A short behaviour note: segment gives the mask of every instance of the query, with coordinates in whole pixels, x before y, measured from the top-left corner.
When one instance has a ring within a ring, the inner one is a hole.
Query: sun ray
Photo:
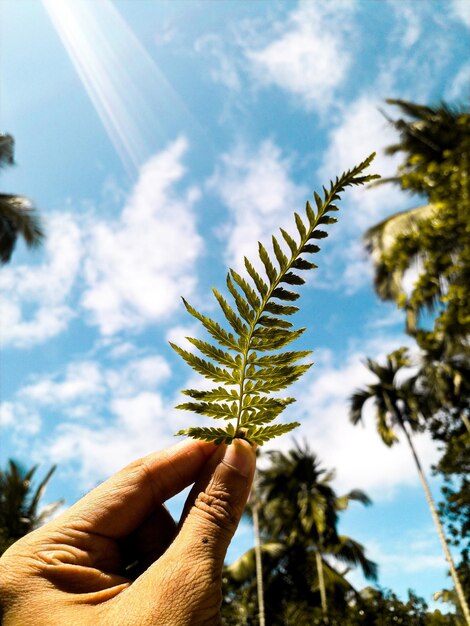
[[[179,95],[131,30],[110,0],[91,2],[87,0],[41,0],[103,124],[110,139],[126,168],[131,173],[145,162],[155,150],[181,133],[202,136],[202,129]]]

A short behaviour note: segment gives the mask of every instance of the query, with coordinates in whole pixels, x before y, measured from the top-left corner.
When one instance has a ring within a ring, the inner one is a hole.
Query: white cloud
[[[232,219],[222,233],[227,239],[225,258],[231,266],[241,267],[245,255],[253,261],[257,256],[257,241],[270,244],[270,236],[276,232],[281,225],[292,231],[292,219],[293,211],[303,207],[307,196],[307,187],[298,185],[290,178],[291,161],[282,156],[280,149],[270,140],[266,140],[255,151],[251,151],[245,146],[240,145],[231,152],[222,156],[222,164],[208,185],[217,192],[230,211]]]
[[[4,428],[8,428],[12,430],[17,437],[21,447],[21,442],[23,438],[36,435],[40,431],[41,427],[42,421],[38,413],[34,409],[30,409],[20,403],[8,402],[2,402],[0,405],[0,425]]]
[[[362,241],[362,235],[367,228],[379,222],[390,214],[412,206],[414,200],[389,183],[375,187],[357,187],[348,189],[341,204],[342,209],[339,222],[335,229],[335,236],[328,244],[328,263],[323,274],[323,284],[328,287],[340,288],[351,294],[366,286],[371,284],[371,262],[365,251]],[[364,95],[345,109],[338,125],[331,131],[329,144],[323,163],[318,172],[319,179],[327,181],[358,164],[370,154],[376,152],[375,159],[369,168],[367,173],[377,173],[384,177],[393,176],[402,157],[398,155],[392,157],[385,155],[384,148],[397,140],[396,133],[379,110],[381,103],[369,95]]]
[[[366,533],[362,539],[366,544],[368,558],[378,563],[379,567],[379,583],[386,588],[393,588],[399,596],[404,595],[406,590],[404,576],[408,575],[408,580],[418,581],[418,576],[428,576],[434,569],[434,575],[440,575],[444,579],[447,565],[434,524],[430,523],[420,527],[408,528],[400,527],[393,532],[389,532],[386,539],[377,539],[372,533]],[[357,569],[348,574],[348,578],[355,588],[361,588],[368,584],[360,571]],[[425,505],[424,496],[422,496],[423,505]],[[430,594],[428,589],[426,595]]]
[[[36,459],[48,458],[61,464],[61,473],[66,476],[73,471],[81,488],[88,488],[133,459],[172,443],[172,434],[184,424],[184,416],[172,409],[174,402],[164,398],[158,387],[170,377],[170,365],[159,355],[152,354],[129,360],[120,366],[108,367],[101,363],[88,360],[70,363],[64,372],[41,377],[19,390],[13,401],[1,404],[1,423],[17,438],[21,438],[18,449],[27,450],[30,457]],[[44,421],[38,416],[41,409],[44,413]]]
[[[390,0],[390,3],[394,10],[399,21],[395,33],[397,34],[392,34],[392,39],[397,39],[401,47],[408,49],[418,42],[422,31],[422,27],[420,11],[417,9],[416,4],[412,5],[404,3],[400,0]]]
[[[460,20],[468,27],[470,28],[470,5],[468,0],[452,0],[452,7],[454,15]]]
[[[152,355],[133,359],[128,361],[119,368],[106,368],[97,361],[82,361],[70,363],[63,374],[44,376],[22,388],[18,394],[21,399],[38,405],[55,407],[67,405],[74,405],[75,410],[80,403],[88,407],[93,402],[106,394],[119,398],[131,396],[143,390],[152,389],[168,378],[171,372],[168,363],[159,355]]]
[[[93,396],[103,393],[103,376],[97,363],[91,362],[82,362],[78,363],[73,363],[68,366],[65,373],[65,377],[62,381],[57,381],[52,378],[43,377],[38,381],[24,387],[21,391],[21,396],[38,404],[45,405],[53,405],[74,402],[80,399],[89,399]]]
[[[174,410],[174,397],[168,398],[157,387],[143,385],[139,388],[119,390],[110,389],[107,398],[107,409],[97,421],[88,412],[81,421],[62,421],[54,432],[40,442],[34,453],[37,458],[43,458],[46,453],[51,460],[60,464],[62,475],[73,474],[82,489],[87,489],[111,475],[130,462],[157,450],[162,449],[175,443],[174,432],[189,425],[183,411]]]
[[[226,48],[226,42],[219,35],[210,33],[197,39],[194,45],[196,54],[207,54],[215,60],[215,65],[211,66],[210,73],[211,79],[216,83],[224,85],[230,89],[236,91],[240,90],[241,82],[234,56],[228,54]]]
[[[179,325],[170,328],[167,332],[165,337],[166,341],[173,343],[185,350],[192,352],[196,351],[195,346],[187,340],[187,337],[198,338],[200,334],[200,327],[196,325],[183,326]]]
[[[123,342],[119,340],[115,341],[114,338],[104,337],[101,343],[101,347],[107,348],[107,353],[109,357],[113,359],[128,358],[138,353],[138,349],[133,343],[125,341]]]
[[[388,312],[384,312],[382,308],[380,317],[377,314],[377,310],[375,310],[373,314],[371,314],[370,318],[369,329],[383,329],[389,327],[398,326],[403,327],[404,323],[404,314],[402,310],[397,308],[393,305],[390,306],[394,306]]]
[[[113,417],[96,425],[66,422],[60,425],[52,438],[43,444],[48,457],[61,464],[62,470],[65,474],[71,463],[76,466],[77,478],[82,488],[88,488],[112,474],[133,460],[172,443],[172,428],[169,424],[169,413],[165,406],[159,393],[153,392],[142,392],[133,397],[114,401],[112,405]]]
[[[447,91],[447,100],[457,100],[466,98],[467,96],[470,83],[470,63],[466,63],[461,67],[456,75],[453,79]]]
[[[378,542],[372,541],[368,543],[368,550],[369,558],[379,563],[384,572],[387,576],[408,573],[414,574],[431,569],[437,569],[442,571],[446,566],[444,556],[434,527],[427,533],[420,529],[422,537],[419,541],[414,540],[411,533],[407,536],[405,540],[396,544],[391,551],[390,546],[381,546]]]
[[[2,269],[0,276],[0,315],[2,326],[2,340],[4,345],[12,345],[16,347],[27,347],[46,341],[63,331],[75,314],[71,306],[69,299],[80,269],[82,254],[82,244],[80,230],[75,220],[70,214],[52,214],[47,221],[47,238],[44,251],[45,261],[38,265],[13,265]]]
[[[377,173],[384,177],[393,176],[402,158],[400,154],[393,156],[385,155],[384,148],[397,142],[397,134],[379,110],[383,105],[381,101],[369,95],[364,95],[344,109],[343,117],[340,122],[331,132],[329,145],[324,162],[319,172],[319,176],[326,180],[358,164],[372,152],[376,152],[376,157],[369,169],[370,173]],[[399,210],[411,201],[408,197],[392,185],[385,185],[366,189],[362,187],[349,190],[348,194],[355,202],[349,222],[351,227],[361,231],[366,227],[379,221],[389,212]]]
[[[80,226],[72,215],[65,213],[50,216],[47,226],[47,237],[44,254],[46,260],[38,265],[9,266],[0,273],[0,310],[3,344],[18,347],[27,347],[46,341],[64,331],[77,312],[72,290],[81,278],[81,304],[89,314],[89,320],[98,325],[102,334],[109,336],[126,329],[139,330],[146,324],[166,317],[177,307],[180,294],[190,295],[195,285],[194,264],[202,250],[202,241],[197,232],[192,209],[200,194],[193,187],[178,195],[173,188],[183,178],[184,168],[181,162],[188,144],[182,137],[150,160],[141,168],[138,180],[118,219],[102,221],[96,211],[89,209]]]
[[[286,26],[275,25],[274,31],[281,29],[267,45],[257,49],[246,49],[245,53],[252,65],[255,76],[262,84],[273,85],[285,90],[300,100],[307,110],[315,108],[324,110],[330,105],[335,92],[343,80],[350,65],[351,49],[353,42],[347,35],[352,14],[353,3],[342,0],[322,3],[304,1],[289,15]]]
[[[118,396],[129,396],[141,389],[151,389],[158,385],[169,377],[171,372],[169,365],[161,356],[157,355],[133,360],[120,369],[110,370],[107,376],[107,382],[111,390]]]
[[[174,24],[168,19],[159,24],[154,36],[154,41],[157,46],[165,46],[171,44],[175,42],[178,36],[178,30]]]
[[[126,329],[139,330],[146,324],[167,317],[178,306],[180,294],[190,295],[195,285],[194,265],[202,249],[202,242],[196,230],[195,219],[192,209],[199,196],[199,191],[189,188],[180,198],[172,188],[183,177],[184,169],[181,160],[187,148],[187,140],[180,138],[147,162],[140,171],[139,179],[119,219],[114,223],[96,221],[90,230],[88,257],[85,264],[86,287],[82,299],[83,306],[89,312],[92,322],[98,325],[102,334],[111,335]]]

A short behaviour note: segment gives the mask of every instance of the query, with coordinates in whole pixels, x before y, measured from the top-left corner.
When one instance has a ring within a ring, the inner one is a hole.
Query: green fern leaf
[[[275,253],[278,262],[281,270],[284,270],[288,263],[288,259],[286,255],[284,253],[278,241],[274,235],[273,234],[272,239],[273,249]]]
[[[219,401],[238,400],[238,394],[236,389],[224,387],[219,387],[209,390],[201,390],[191,389],[183,390],[182,393],[194,399],[199,400],[215,400]]]
[[[246,326],[244,325],[235,312],[229,305],[219,292],[215,289],[212,290],[227,320],[238,335],[241,336],[245,336],[248,330]]]
[[[235,433],[231,434],[229,431],[230,425],[226,428],[228,429],[208,427],[193,427],[183,430],[177,431],[176,436],[182,435],[218,444],[224,443],[228,444],[232,442],[235,437]]]
[[[244,259],[248,280],[231,268],[227,276],[227,288],[233,300],[234,307],[214,288],[214,295],[232,331],[227,331],[219,323],[200,313],[183,299],[187,311],[199,321],[221,348],[199,339],[187,338],[207,360],[171,344],[177,353],[198,373],[220,385],[208,390],[187,389],[182,392],[193,400],[180,404],[178,408],[228,421],[226,428],[194,427],[177,432],[182,435],[217,443],[229,443],[238,437],[259,445],[298,426],[298,422],[271,424],[295,398],[279,398],[269,395],[284,389],[297,380],[311,367],[311,363],[297,363],[309,355],[311,351],[280,351],[287,345],[298,338],[306,329],[293,329],[292,323],[284,319],[298,311],[298,307],[288,304],[300,298],[295,289],[306,281],[299,273],[314,269],[318,266],[304,256],[318,253],[320,248],[315,242],[328,236],[327,232],[318,227],[333,225],[338,220],[327,214],[338,211],[337,201],[347,187],[364,184],[379,177],[375,175],[362,175],[364,171],[375,157],[374,153],[364,161],[330,183],[329,190],[323,187],[323,198],[315,191],[314,198],[316,210],[307,201],[304,218],[295,212],[296,238],[281,228],[282,240],[272,236],[272,256],[260,242],[258,246],[259,258],[264,268],[266,277],[262,277],[248,259]]]
[[[262,446],[266,441],[291,431],[292,430],[301,424],[297,422],[291,422],[293,423],[282,424],[260,427],[254,426],[250,428],[240,429],[240,437]]]
[[[281,287],[276,287],[272,292],[271,296],[278,299],[282,300],[293,301],[297,300],[299,298],[299,294],[286,290]],[[284,275],[283,278],[284,279],[286,275]]]
[[[304,239],[306,235],[306,229],[304,225],[300,216],[296,213],[294,214],[297,227],[297,228],[302,239]]]
[[[195,413],[202,414],[218,419],[231,419],[236,413],[236,406],[234,407],[226,403],[206,402],[188,402],[177,405],[176,408],[191,411]]]
[[[259,249],[259,256],[265,267],[266,273],[270,281],[271,285],[276,282],[277,273],[273,264],[266,250],[263,245],[259,241],[258,245]]]
[[[270,313],[282,315],[291,315],[297,312],[299,308],[295,306],[282,305],[278,303],[272,301],[265,304],[265,311]]]
[[[236,340],[232,334],[227,332],[218,324],[209,318],[199,313],[182,298],[188,312],[201,322],[208,332],[223,346],[230,348],[234,350],[238,350],[238,345]]]
[[[305,280],[292,272],[288,272],[286,273],[285,273],[281,281],[282,282],[292,285],[301,285],[305,283]]]
[[[255,310],[256,310],[261,306],[261,302],[256,293],[249,283],[241,276],[238,273],[231,269],[230,274],[233,279],[238,286],[242,289],[245,296],[249,305]]]
[[[244,262],[245,260],[245,266],[249,275],[253,280],[260,294],[264,299],[268,293],[268,287],[266,283],[265,283],[249,260],[245,257]]]
[[[301,336],[306,328],[302,328],[295,331],[291,331],[283,329],[276,329],[275,332],[268,333],[268,329],[256,328],[251,339],[251,346],[253,350],[263,351],[276,350],[284,347]]]
[[[262,357],[258,357],[254,352],[254,357],[251,362],[255,363],[256,365],[263,366],[269,365],[273,367],[285,365],[293,363],[298,360],[306,357],[310,355],[312,351],[293,351],[291,352],[284,352],[272,355]]]
[[[225,369],[217,367],[210,362],[200,358],[192,353],[182,349],[170,342],[170,344],[175,351],[196,371],[206,377],[217,382],[222,382],[226,384],[233,384],[237,382],[236,375],[237,371],[231,373]]]
[[[207,357],[214,360],[221,365],[234,369],[239,367],[240,361],[239,362],[240,355],[237,355],[238,359],[233,357],[230,353],[226,352],[207,342],[193,338],[187,337],[186,339],[202,352]]]
[[[228,289],[234,300],[238,310],[243,319],[248,323],[251,324],[254,318],[255,314],[253,309],[258,308],[259,304],[259,299],[256,298],[256,294],[250,294],[250,296],[254,296],[253,302],[257,302],[257,305],[252,305],[250,301],[245,300],[237,290],[232,280],[230,275],[227,275],[226,283]]]
[[[259,318],[259,324],[266,327],[289,328],[290,328],[294,325],[290,322],[266,315],[264,315]]]

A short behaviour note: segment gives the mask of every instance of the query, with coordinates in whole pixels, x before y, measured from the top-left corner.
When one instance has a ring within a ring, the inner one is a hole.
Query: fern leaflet
[[[227,274],[227,287],[234,303],[231,303],[214,288],[213,293],[230,327],[230,332],[199,312],[183,299],[187,311],[200,322],[218,344],[187,337],[205,358],[171,344],[175,351],[196,371],[219,385],[207,391],[191,389],[182,392],[193,400],[181,404],[176,407],[228,422],[225,427],[192,427],[175,433],[218,443],[229,443],[237,437],[259,445],[298,426],[298,422],[271,424],[295,398],[272,398],[270,394],[284,389],[302,376],[312,365],[296,363],[309,355],[311,351],[279,351],[303,334],[304,328],[294,330],[292,323],[284,318],[294,314],[299,308],[292,304],[300,296],[294,289],[306,282],[300,273],[318,267],[305,256],[318,253],[320,248],[317,242],[329,234],[319,226],[333,225],[337,220],[330,214],[339,210],[335,204],[346,187],[362,185],[380,176],[362,174],[374,159],[375,153],[361,163],[330,183],[329,191],[323,186],[323,198],[315,191],[314,196],[316,210],[307,202],[304,218],[294,213],[296,238],[281,228],[281,240],[272,236],[273,255],[269,254],[265,247],[259,242],[259,257],[267,275],[263,278],[246,257],[245,264],[248,280],[232,269]],[[282,247],[280,241],[287,246],[287,251]]]

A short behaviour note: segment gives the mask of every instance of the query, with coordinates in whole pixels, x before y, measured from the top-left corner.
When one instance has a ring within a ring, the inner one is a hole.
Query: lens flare
[[[127,170],[133,172],[164,144],[181,134],[201,134],[199,125],[178,94],[136,37],[110,0],[95,2],[88,0],[41,0],[114,146]]]

